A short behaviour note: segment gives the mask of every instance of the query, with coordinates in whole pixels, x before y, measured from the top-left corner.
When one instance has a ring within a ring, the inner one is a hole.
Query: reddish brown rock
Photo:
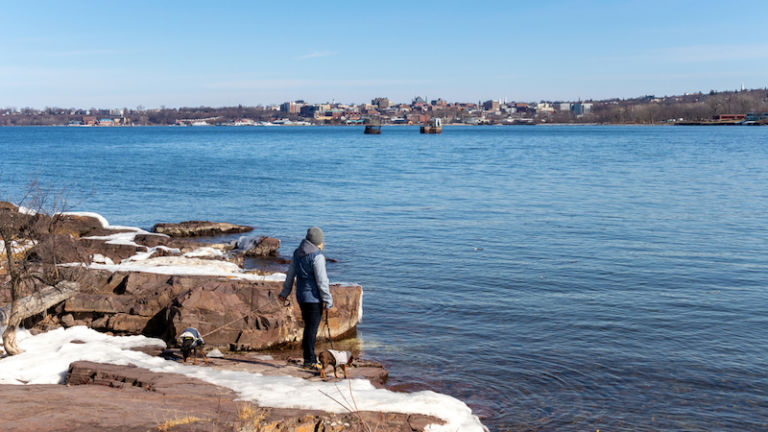
[[[79,239],[78,243],[82,251],[92,256],[98,254],[111,259],[114,263],[119,264],[122,260],[137,254],[139,252],[144,252],[148,249],[143,246],[136,246],[128,244],[115,244],[96,239]]]
[[[190,251],[205,245],[207,244],[181,238],[174,238],[164,234],[152,233],[139,233],[134,237],[134,241],[138,244],[146,246],[149,248],[159,246],[164,246],[170,248],[178,249],[184,251]]]
[[[205,221],[187,221],[179,223],[160,223],[153,226],[151,231],[156,233],[165,234],[171,237],[189,237],[212,236],[228,234],[242,233],[252,231],[253,227],[225,223]]]
[[[171,345],[175,345],[177,335],[187,327],[195,327],[204,335],[208,345],[245,350],[253,350],[298,342],[303,327],[300,311],[293,298],[288,307],[278,300],[282,282],[253,281],[235,276],[169,275],[139,272],[113,272],[80,266],[56,267],[56,277],[78,281],[79,291],[44,314],[40,314],[25,319],[24,324],[27,328],[40,330],[59,325],[69,326],[85,324],[100,330],[122,335],[140,334],[161,338]],[[139,234],[132,236],[135,244],[116,244],[97,238],[84,238],[92,235],[101,237],[103,232],[114,233],[103,228],[98,218],[84,216],[64,215],[57,221],[59,233],[42,237],[38,243],[25,257],[30,264],[72,262],[88,264],[96,254],[109,258],[116,264],[138,253],[160,246],[176,249],[195,249],[206,245],[159,235]],[[356,286],[335,286],[330,287],[336,307],[329,313],[330,337],[335,340],[355,333],[363,288]],[[281,241],[268,237],[260,237],[252,254],[276,255]],[[211,234],[211,222],[192,222],[178,224],[196,235]],[[13,206],[7,205],[0,209],[22,225],[36,223],[36,218],[19,213]],[[240,231],[251,228],[225,224],[215,224],[217,232]],[[179,254],[158,248],[159,254]],[[328,338],[327,327],[320,335],[321,339]],[[224,251],[225,245],[207,245]],[[227,260],[212,253],[210,259]]]
[[[106,229],[98,218],[88,216],[59,214],[55,216],[53,226],[53,233],[58,234],[70,235],[76,238],[88,236],[101,236],[113,234],[122,230]]]
[[[120,366],[80,361],[71,364],[66,379],[67,385],[44,385],[24,386],[0,385],[0,405],[8,410],[0,410],[0,423],[5,431],[91,431],[114,430],[138,431],[155,430],[184,431],[282,431],[286,432],[315,431],[354,431],[377,430],[382,432],[423,431],[429,424],[441,424],[442,420],[422,415],[362,411],[354,413],[333,414],[315,410],[272,408],[260,407],[250,402],[236,401],[237,395],[231,390],[181,375],[166,373],[156,373],[130,365]],[[45,412],[40,411],[41,402],[46,407]]]
[[[164,246],[168,246],[174,240],[168,236],[154,233],[149,233],[147,234],[141,233],[134,236],[134,241],[139,244],[149,247]]]
[[[15,205],[9,202],[0,200],[0,209],[4,209],[13,211],[14,212],[18,212],[18,206]]]
[[[278,256],[278,251],[281,245],[280,239],[270,237],[260,236],[256,244],[245,252],[245,256],[254,257],[274,257]]]
[[[203,334],[208,345],[243,350],[255,350],[283,344],[293,344],[299,342],[303,326],[299,307],[292,298],[287,308],[277,298],[282,286],[280,282],[262,282],[212,276],[166,275],[147,273],[111,273],[107,271],[89,270],[81,280],[81,291],[66,300],[58,314],[71,314],[75,320],[88,321],[93,328],[110,331],[116,334],[141,334],[161,338],[171,345],[175,345],[177,336],[185,327],[195,327]],[[329,315],[331,337],[336,340],[354,333],[359,319],[358,314],[362,293],[362,287],[333,285],[331,289],[335,304]],[[324,323],[320,339],[327,339],[328,330]]]
[[[289,307],[285,307],[277,298],[282,287],[281,283],[218,280],[215,284],[196,286],[178,297],[177,302],[172,309],[172,329],[180,331],[187,327],[195,327],[203,334],[207,334],[206,343],[238,350],[254,350],[282,344],[292,344],[299,341],[303,327],[300,310],[294,300]],[[358,286],[334,286],[330,287],[336,303],[341,305],[330,311],[331,337],[337,339],[355,332],[358,320],[358,307],[362,292],[362,288]],[[326,338],[327,332],[318,336],[321,340]]]
[[[75,321],[72,315],[71,314],[67,314],[61,317],[61,321],[62,325],[66,328],[71,327],[75,325]]]
[[[55,234],[46,236],[27,252],[26,260],[50,264],[73,263],[79,262],[90,263],[90,257],[93,252],[84,247],[80,241],[67,234]]]

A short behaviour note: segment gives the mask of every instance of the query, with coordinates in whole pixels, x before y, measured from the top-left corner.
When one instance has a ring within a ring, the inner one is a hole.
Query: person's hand
[[[279,295],[278,297],[281,302],[285,302],[286,299],[287,298],[281,295]]]
[[[323,303],[323,309],[329,311],[333,309],[333,307],[331,304],[330,308],[327,304]]]

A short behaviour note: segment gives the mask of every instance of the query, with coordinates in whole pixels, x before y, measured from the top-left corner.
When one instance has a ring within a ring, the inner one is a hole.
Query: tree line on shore
[[[715,116],[729,114],[763,113],[768,111],[768,89],[755,90],[720,92],[700,93],[660,98],[648,97],[624,101],[618,100],[606,101],[593,105],[592,111],[582,117],[580,121],[604,123],[619,123],[650,124],[663,122],[674,119],[682,119],[695,121],[711,119]]]

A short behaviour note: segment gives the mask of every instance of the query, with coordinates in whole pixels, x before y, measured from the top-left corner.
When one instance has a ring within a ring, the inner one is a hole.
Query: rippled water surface
[[[289,254],[309,225],[319,225],[326,231],[327,255],[340,261],[328,267],[333,280],[360,282],[365,288],[365,317],[359,332],[366,355],[382,360],[391,372],[391,383],[449,393],[466,401],[492,430],[768,430],[768,229],[768,128],[596,127],[536,127],[447,127],[441,136],[422,136],[412,127],[384,127],[381,136],[364,136],[360,128],[0,128],[0,190],[16,194],[37,172],[46,184],[75,184],[71,200],[79,209],[101,212],[111,223],[149,227],[156,222],[207,219],[254,225],[257,233],[282,238],[284,254]]]

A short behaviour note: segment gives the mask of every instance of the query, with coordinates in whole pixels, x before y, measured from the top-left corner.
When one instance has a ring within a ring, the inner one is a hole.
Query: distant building
[[[570,109],[572,113],[578,116],[591,112],[592,104],[590,103],[576,102],[578,103],[571,104],[571,108]]]
[[[284,113],[293,114],[298,114],[303,104],[304,103],[295,102],[286,102],[280,105],[280,111]]]
[[[448,104],[446,101],[441,98],[439,98],[436,100],[431,101],[431,105],[434,106],[443,108],[447,106]]]
[[[391,103],[389,99],[385,97],[376,97],[378,98],[374,98],[371,102],[372,104],[377,106],[379,110],[384,110],[388,108],[391,104]]]
[[[745,117],[745,120],[750,121],[757,121],[764,120],[768,119],[768,112],[758,113],[752,112],[754,113],[747,113]]]
[[[424,114],[414,113],[410,113],[405,116],[405,118],[409,124],[420,124],[424,123],[428,120],[428,116]]]
[[[509,114],[513,114],[517,112],[517,107],[514,105],[504,105],[501,110]]]
[[[500,102],[496,100],[489,100],[484,102],[483,102],[482,106],[484,110],[489,111],[498,111],[500,107]]]
[[[540,113],[550,113],[554,112],[554,108],[551,103],[541,102],[542,103],[538,103],[536,107],[536,111]]]
[[[427,104],[426,100],[419,96],[418,96],[412,100],[411,107],[414,108],[422,108],[426,106]]]
[[[305,105],[299,108],[299,113],[302,117],[309,118],[314,118],[322,111],[318,105]]]
[[[719,114],[721,115],[717,115],[713,116],[713,120],[718,120],[722,121],[731,120],[745,120],[748,116],[744,114]]]

